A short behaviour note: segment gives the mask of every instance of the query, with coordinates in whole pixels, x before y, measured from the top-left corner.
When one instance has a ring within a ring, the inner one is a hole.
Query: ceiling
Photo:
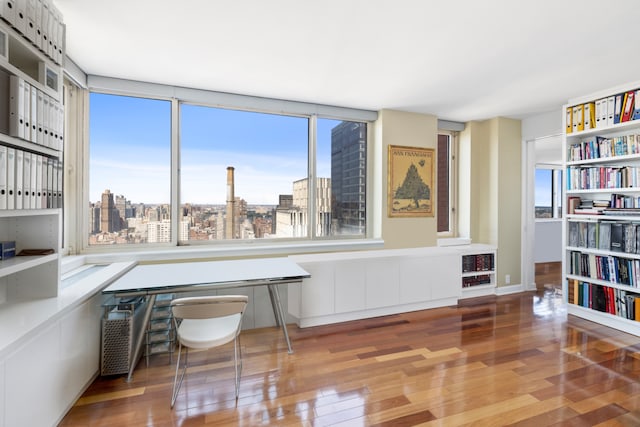
[[[209,90],[373,110],[390,109],[433,114],[442,119],[460,121],[481,120],[499,116],[519,118],[559,109],[568,99],[640,79],[640,57],[635,49],[640,2],[636,0],[540,0],[527,2],[510,0],[337,0],[313,1],[293,0],[182,0],[53,0],[64,16],[67,31],[67,54],[85,73]]]

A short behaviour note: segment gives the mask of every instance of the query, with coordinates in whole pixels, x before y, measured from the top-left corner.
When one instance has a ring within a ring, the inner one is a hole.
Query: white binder
[[[37,130],[37,143],[40,145],[46,145],[45,138],[43,123],[44,113],[44,96],[46,96],[41,90],[37,90],[37,120],[36,124]]]
[[[48,162],[48,158],[44,156],[41,156],[42,163],[41,168],[41,182],[40,186],[41,190],[41,198],[40,205],[42,209],[47,209],[47,182]]]
[[[57,190],[58,182],[57,165],[57,161],[56,159],[52,159],[52,191],[51,207],[55,209],[56,208],[58,207]]]
[[[15,0],[16,12],[14,26],[20,33],[26,36],[26,28],[27,24],[26,11],[26,0]]]
[[[22,152],[23,160],[23,169],[22,192],[23,196],[22,209],[31,209],[31,173],[32,157],[31,153],[27,152]]]
[[[36,164],[35,173],[31,174],[34,178],[35,182],[32,183],[32,189],[35,185],[34,200],[34,209],[42,209],[42,163],[43,159],[41,155],[35,155]]]
[[[4,19],[8,22],[14,27],[15,23],[16,7],[15,0],[2,0],[2,5],[0,8],[0,13]]]
[[[28,40],[35,44],[36,24],[35,25],[36,13],[36,0],[26,0],[26,36]]]
[[[61,111],[62,113],[61,107],[59,102],[55,101],[53,103],[54,121],[53,128],[54,132],[53,139],[54,137],[55,149],[62,151],[61,132],[62,116]]]
[[[15,162],[15,209],[23,209],[23,187],[24,153],[22,150],[16,149]]]
[[[7,210],[7,176],[8,172],[7,157],[8,147],[0,145],[0,210]]]
[[[47,208],[53,208],[53,181],[54,183],[53,174],[53,159],[48,157],[47,164]]]
[[[52,59],[54,59],[54,55],[55,51],[54,46],[55,37],[54,30],[57,26],[55,14],[54,7],[53,3],[49,1],[49,5],[48,9],[49,13],[48,24],[48,30],[47,28],[48,38],[47,55]]]
[[[37,143],[38,134],[37,123],[37,110],[38,102],[37,104],[38,89],[32,85],[30,88],[30,115],[29,119],[30,127],[30,134],[29,140],[32,142]]]
[[[37,177],[37,163],[39,155],[32,152],[31,156],[30,189],[30,209],[36,209],[38,200],[37,193],[37,188],[38,184]]]
[[[15,209],[15,176],[16,154],[16,150],[13,148],[8,148],[7,153],[7,209]]]
[[[57,52],[58,59],[57,63],[60,65],[63,65],[64,54],[65,48],[65,40],[66,28],[63,22],[61,13],[58,11],[58,30],[57,34],[58,42],[58,54]]]
[[[63,208],[63,174],[64,170],[62,161],[58,160],[56,161],[57,167],[57,197],[56,208]]]
[[[21,78],[10,74],[9,97],[9,135],[17,137],[24,138],[24,87],[25,81]]]
[[[607,126],[610,126],[614,124],[615,104],[615,98],[616,97],[612,96],[607,98]]]
[[[24,111],[23,115],[24,119],[24,134],[23,138],[26,140],[30,140],[30,119],[31,111],[30,107],[31,93],[31,85],[25,81],[23,81],[24,87],[23,105]]]
[[[50,141],[49,136],[50,132],[49,127],[49,96],[43,93],[43,115],[42,119],[43,131],[43,146],[50,147]]]
[[[41,17],[42,40],[41,41],[41,50],[46,54],[48,54],[49,38],[49,14],[50,16],[49,9],[50,5],[49,0],[42,0]]]
[[[38,48],[38,49],[42,50],[42,0],[36,0],[35,19],[35,32],[34,43]]]

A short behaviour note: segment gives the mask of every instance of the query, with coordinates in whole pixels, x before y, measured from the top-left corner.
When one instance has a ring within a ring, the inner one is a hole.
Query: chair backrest
[[[200,319],[222,317],[237,314],[243,314],[246,308],[248,301],[248,297],[244,295],[220,295],[216,296],[189,297],[174,299],[171,303],[172,311],[175,318],[184,319]]]

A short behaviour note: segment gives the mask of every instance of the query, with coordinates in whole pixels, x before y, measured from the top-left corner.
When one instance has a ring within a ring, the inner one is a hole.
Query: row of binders
[[[640,102],[636,102],[636,98],[640,95],[640,89],[636,89],[600,99],[595,101],[568,107],[566,110],[566,133],[569,134],[591,129],[596,129],[608,127],[620,123],[640,119]]]
[[[640,321],[640,295],[615,288],[593,284],[571,279],[568,284],[568,302],[577,305],[632,320]]]
[[[4,20],[36,47],[60,66],[63,62],[65,31],[62,15],[51,0],[0,0],[0,17]]]
[[[63,149],[64,110],[62,104],[39,89],[31,85],[20,77],[12,75],[9,78],[9,135],[60,151]]]
[[[0,145],[0,210],[9,209],[37,209],[58,208],[62,207],[62,192],[63,170],[61,160]]]
[[[640,154],[640,134],[629,134],[610,138],[595,136],[586,139],[580,142],[570,144],[567,148],[567,157],[568,161],[577,161],[608,158],[636,154]]]
[[[566,177],[568,190],[609,189],[632,188],[636,188],[640,187],[640,167],[626,166],[622,166],[600,167],[596,166],[592,167],[578,167],[572,166],[567,168],[567,175]]]

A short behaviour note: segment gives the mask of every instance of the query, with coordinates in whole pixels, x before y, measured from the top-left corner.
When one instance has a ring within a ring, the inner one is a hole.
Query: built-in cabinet
[[[301,327],[306,327],[444,306],[456,304],[459,299],[467,295],[463,285],[468,277],[489,277],[489,282],[477,286],[472,296],[495,294],[495,247],[488,245],[473,244],[447,247],[436,247],[289,256],[312,276],[298,285],[288,285],[288,309],[290,317]],[[492,259],[491,270],[479,270],[472,273],[463,273],[463,256],[488,256]]]
[[[639,103],[633,101],[640,89],[639,82],[570,101],[564,108],[566,185],[565,192],[564,246],[563,261],[565,294],[568,304],[568,313],[640,336],[640,113]]]

